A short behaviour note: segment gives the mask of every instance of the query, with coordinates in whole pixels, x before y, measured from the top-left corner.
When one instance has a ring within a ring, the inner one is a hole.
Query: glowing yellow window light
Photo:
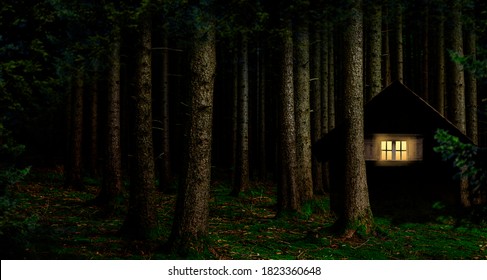
[[[387,140],[383,141],[381,141],[381,155],[380,159],[382,160],[391,161],[397,160],[398,161],[404,161],[408,160],[407,149],[407,141]]]

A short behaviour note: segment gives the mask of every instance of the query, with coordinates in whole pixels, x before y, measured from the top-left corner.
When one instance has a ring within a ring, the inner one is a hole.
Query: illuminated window
[[[423,139],[421,135],[409,134],[375,134],[365,138],[364,144],[364,148],[365,159],[368,161],[375,161],[380,165],[394,165],[394,166],[410,164],[423,160]]]
[[[386,140],[388,141],[381,141],[381,154],[380,158],[381,160],[392,161],[407,161],[408,159],[407,148],[407,141]]]

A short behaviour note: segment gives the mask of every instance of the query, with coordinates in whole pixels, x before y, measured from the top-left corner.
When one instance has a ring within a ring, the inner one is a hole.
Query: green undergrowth
[[[211,189],[209,232],[204,250],[186,255],[190,259],[313,259],[337,260],[344,259],[367,259],[371,260],[388,259],[487,259],[487,228],[477,225],[459,226],[452,217],[442,216],[435,217],[429,221],[419,222],[396,221],[393,217],[374,217],[379,230],[376,236],[357,236],[345,240],[333,234],[332,227],[336,218],[328,212],[329,202],[328,197],[320,197],[305,204],[301,212],[276,218],[275,186],[271,184],[257,183],[237,198],[230,195],[230,186],[223,182],[214,182]],[[62,188],[62,176],[52,171],[43,170],[41,174],[33,173],[26,183],[14,185],[0,201],[0,252],[2,259],[175,259],[182,258],[177,253],[167,254],[161,252],[160,248],[169,237],[174,211],[175,195],[158,193],[157,202],[161,237],[151,242],[132,241],[124,239],[117,234],[123,223],[125,212],[121,212],[109,218],[104,217],[99,209],[89,203],[97,195],[99,188],[96,180],[87,180],[86,191],[82,192]]]

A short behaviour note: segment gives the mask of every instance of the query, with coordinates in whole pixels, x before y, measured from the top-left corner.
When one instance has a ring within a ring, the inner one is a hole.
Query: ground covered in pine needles
[[[203,253],[186,256],[191,259],[274,259],[365,259],[369,260],[400,259],[487,259],[487,229],[485,225],[459,224],[452,217],[439,215],[423,222],[396,222],[391,218],[375,216],[380,235],[342,239],[334,235],[331,230],[335,218],[328,212],[328,199],[324,197],[306,205],[301,214],[275,219],[275,188],[269,184],[257,184],[238,198],[230,196],[230,187],[227,183],[215,182],[212,186],[212,198],[210,204],[210,234],[208,240],[208,250]],[[170,232],[175,202],[175,195],[158,193],[157,201],[160,227],[160,239],[151,242],[129,241],[117,235],[126,213],[121,212],[109,218],[105,217],[99,209],[89,203],[98,193],[98,181],[86,179],[87,187],[84,192],[62,189],[62,173],[50,170],[34,171],[24,183],[11,187],[5,196],[0,198],[0,259],[178,259],[177,255],[167,255],[158,250],[166,240]]]

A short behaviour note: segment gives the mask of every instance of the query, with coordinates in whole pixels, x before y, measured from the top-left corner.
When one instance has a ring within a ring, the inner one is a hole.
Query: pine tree
[[[296,71],[295,82],[295,112],[296,134],[296,150],[297,172],[297,185],[301,203],[311,200],[313,196],[313,187],[311,157],[311,134],[310,111],[310,68],[309,45],[309,28],[307,19],[299,18],[295,33],[295,67]]]
[[[201,4],[193,9],[198,19],[193,22],[192,29],[190,60],[190,100],[186,133],[187,141],[184,151],[184,163],[183,174],[179,189],[172,231],[168,243],[169,249],[180,254],[184,254],[191,250],[202,251],[204,247],[204,239],[208,234],[211,162],[212,126],[214,79],[216,68],[215,23],[210,7]]]
[[[135,108],[135,119],[134,140],[135,144],[134,157],[134,169],[131,175],[129,206],[129,210],[121,232],[131,238],[136,239],[153,239],[157,237],[157,219],[154,201],[155,195],[154,159],[152,137],[152,111],[151,52],[152,51],[151,28],[152,23],[149,12],[146,10],[139,15],[139,35],[136,71]],[[143,6],[141,9],[148,8]]]
[[[120,28],[115,26],[112,32],[111,43],[109,47],[109,54],[108,87],[106,109],[107,113],[104,161],[104,167],[102,187],[99,195],[96,200],[98,204],[106,208],[107,212],[110,213],[120,206],[122,198],[122,167],[121,134],[121,105],[120,101],[121,87],[121,63],[120,59],[121,39]]]
[[[280,56],[281,86],[279,92],[279,156],[280,172],[278,186],[278,213],[281,214],[288,211],[295,211],[299,210],[299,202],[297,182],[296,143],[295,116],[294,99],[293,70],[293,51],[292,28],[290,22],[287,22],[281,32],[281,58]]]
[[[364,149],[364,128],[363,99],[363,22],[362,0],[352,0],[350,14],[346,26],[344,34],[344,80],[345,90],[344,94],[345,134],[345,162],[344,211],[341,223],[345,230],[345,234],[349,236],[353,234],[359,228],[364,228],[367,233],[373,230],[374,224],[372,213],[370,206],[365,166]]]

